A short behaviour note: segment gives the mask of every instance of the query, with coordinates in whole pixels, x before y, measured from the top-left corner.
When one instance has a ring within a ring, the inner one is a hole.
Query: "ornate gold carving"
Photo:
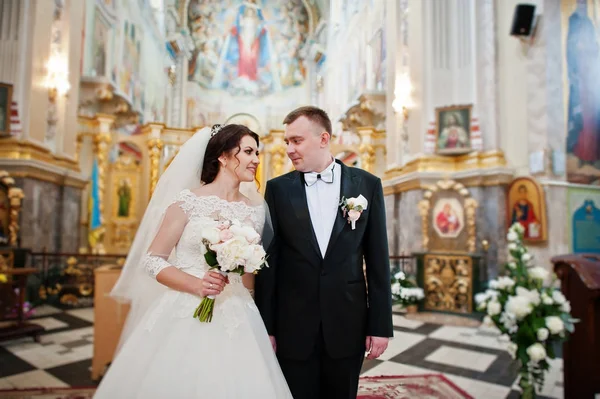
[[[426,199],[419,201],[418,206],[422,221],[422,242],[423,250],[426,251],[428,250],[429,240],[429,234],[428,236],[429,228],[429,222],[428,224],[429,219],[430,201]]]
[[[0,272],[10,269],[12,269],[14,265],[14,254],[12,250],[3,250],[5,251],[0,251]]]
[[[163,147],[163,143],[161,139],[155,138],[149,140],[147,144],[148,144],[150,163],[150,196],[151,196],[158,182],[160,171],[160,161],[161,151]]]
[[[466,198],[464,205],[466,217],[466,221],[468,236],[467,244],[468,246],[468,251],[472,253],[476,251],[476,208],[478,207],[478,203],[475,199],[471,198]],[[464,195],[461,190],[460,193]]]
[[[375,149],[373,145],[369,144],[360,144],[359,151],[361,155],[361,165],[362,169],[372,173],[375,159]]]
[[[470,172],[471,176],[461,178],[461,183],[465,186],[487,186],[507,184],[512,180],[513,172],[507,169],[507,164],[502,151],[497,150],[485,152],[473,152],[468,154],[457,156],[425,155],[413,160],[402,166],[387,170],[384,176],[384,180],[393,180],[410,174],[411,178],[400,182],[388,188],[388,192],[396,193],[425,187],[429,183],[424,183],[427,174],[434,172],[451,177],[458,172],[465,176],[465,172]],[[490,169],[497,169],[495,172]]]
[[[2,140],[2,146],[0,146],[0,159],[25,160],[33,160],[38,161],[58,167],[62,169],[67,169],[76,172],[80,172],[79,165],[76,160],[68,157],[52,154],[48,148],[30,141],[19,140],[14,138],[7,138]]]
[[[459,313],[471,313],[473,309],[472,298],[473,266],[471,257],[462,255],[440,255],[428,254],[424,256],[424,273],[425,309],[434,310],[447,311]]]
[[[19,214],[21,210],[22,201],[25,196],[21,188],[11,187],[8,194],[9,196],[11,206],[10,213],[9,229],[10,237],[10,245],[17,246],[18,242],[18,233],[20,228],[19,223]]]
[[[271,169],[273,172],[273,177],[277,177],[283,174],[283,169],[285,160],[286,152],[286,148],[282,145],[277,145],[268,150],[271,155]]]

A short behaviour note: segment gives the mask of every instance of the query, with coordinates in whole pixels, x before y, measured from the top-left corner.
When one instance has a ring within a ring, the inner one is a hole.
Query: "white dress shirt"
[[[320,179],[310,186],[305,185],[308,207],[313,227],[319,246],[322,256],[325,257],[330,238],[339,208],[341,180],[341,166],[334,161],[323,171],[319,172],[319,174],[333,167],[333,183],[328,183]]]

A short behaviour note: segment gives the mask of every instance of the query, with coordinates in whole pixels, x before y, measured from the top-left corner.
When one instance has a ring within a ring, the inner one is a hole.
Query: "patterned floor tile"
[[[0,346],[0,378],[18,374],[25,372],[37,370],[35,366],[22,359],[4,347]]]

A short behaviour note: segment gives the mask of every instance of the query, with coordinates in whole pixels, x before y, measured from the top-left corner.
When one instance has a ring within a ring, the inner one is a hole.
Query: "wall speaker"
[[[535,5],[527,4],[518,4],[515,9],[510,35],[515,36],[528,36],[531,34],[534,23],[535,17]]]

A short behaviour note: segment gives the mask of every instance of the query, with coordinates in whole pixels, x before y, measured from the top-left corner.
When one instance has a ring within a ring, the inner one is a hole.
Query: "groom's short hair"
[[[332,133],[332,126],[331,121],[329,117],[325,111],[317,107],[311,106],[304,106],[294,110],[287,115],[284,120],[282,124],[291,124],[299,118],[303,116],[310,120],[310,121],[319,125],[326,131],[331,135]]]

